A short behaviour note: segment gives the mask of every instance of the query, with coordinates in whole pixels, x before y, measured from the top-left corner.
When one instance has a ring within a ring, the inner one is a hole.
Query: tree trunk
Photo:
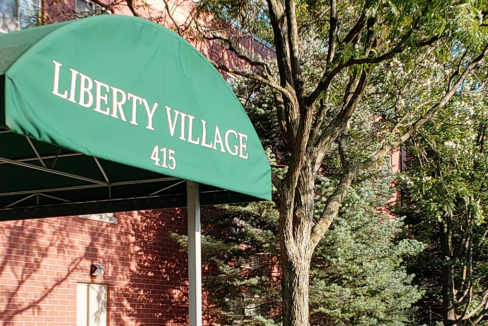
[[[450,260],[442,266],[442,272],[441,276],[442,286],[443,310],[443,321],[445,326],[457,326],[456,320],[457,318],[456,314],[454,293],[453,274],[453,266]],[[442,257],[448,257],[452,258],[451,231],[451,225],[450,217],[446,217],[446,219],[439,224],[440,230],[441,247]]]
[[[282,259],[283,281],[283,326],[309,326],[309,284],[310,260],[306,257],[300,257],[295,263],[287,259]]]
[[[311,262],[313,253],[313,249],[310,244],[311,231],[313,224],[314,202],[315,174],[312,169],[311,161],[306,158],[303,163],[296,188],[287,188],[289,192],[283,193],[283,200],[280,209],[280,229],[281,261],[283,277],[282,285],[283,309],[283,326],[309,326],[309,283]]]

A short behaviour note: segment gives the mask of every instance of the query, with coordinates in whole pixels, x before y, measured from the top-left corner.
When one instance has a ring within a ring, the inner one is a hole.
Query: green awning
[[[184,179],[201,183],[202,204],[271,198],[270,168],[265,154],[251,122],[227,83],[203,56],[181,37],[154,23],[139,18],[111,15],[106,15],[0,35],[0,104],[0,218],[20,218],[137,209],[171,207],[185,205]]]

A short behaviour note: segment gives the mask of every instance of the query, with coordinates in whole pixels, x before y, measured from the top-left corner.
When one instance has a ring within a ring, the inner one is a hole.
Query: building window
[[[77,217],[82,218],[96,221],[103,222],[113,224],[118,224],[118,220],[114,215],[113,213],[103,213],[99,214],[94,214],[80,215]]]
[[[82,18],[92,16],[105,14],[109,14],[110,12],[105,8],[89,0],[75,0],[76,8],[76,17],[78,18]]]
[[[243,315],[247,317],[254,317],[259,315],[260,314],[258,301],[260,300],[259,296],[255,295],[254,298],[249,298],[245,297],[241,300],[243,300]]]
[[[41,0],[2,0],[0,3],[0,32],[5,33],[15,30],[22,29],[38,25],[41,6]]]
[[[107,326],[107,285],[103,284],[83,283],[77,283],[77,326]]]

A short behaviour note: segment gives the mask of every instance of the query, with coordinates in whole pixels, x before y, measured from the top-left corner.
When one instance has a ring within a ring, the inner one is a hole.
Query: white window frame
[[[108,290],[106,284],[86,283],[77,283],[77,313],[76,326],[107,326],[107,306]]]

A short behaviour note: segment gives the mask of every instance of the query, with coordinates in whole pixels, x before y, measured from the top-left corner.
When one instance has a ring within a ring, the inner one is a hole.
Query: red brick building
[[[84,216],[72,216],[4,222],[0,223],[0,325],[28,326],[85,325],[188,325],[188,293],[187,256],[172,238],[171,233],[186,234],[187,227],[184,209],[143,211]],[[136,2],[135,7],[130,7],[128,2],[122,1],[100,0],[100,4],[113,14],[138,15],[153,20],[182,34],[201,52],[211,59],[229,66],[240,67],[246,64],[234,54],[226,50],[217,43],[192,37],[191,29],[195,26],[192,13],[194,6],[192,0],[174,0],[165,2],[153,0],[145,2]],[[46,24],[75,19],[92,11],[103,11],[101,6],[81,0],[48,0],[44,2],[9,0],[0,5],[0,30],[4,31],[30,26],[34,14],[42,24]],[[273,55],[271,50],[248,36],[244,35],[238,42],[242,46],[252,49],[260,56]],[[392,168],[399,167],[400,152],[392,156]],[[95,263],[103,268],[103,275],[93,276]],[[87,311],[95,312],[95,318],[87,322],[82,315],[87,315]],[[204,318],[207,324],[212,324],[212,317],[207,314],[204,303]],[[210,23],[213,17],[205,16],[200,23]]]
[[[187,253],[181,251],[171,234],[187,234],[185,209],[153,210],[82,216],[73,216],[0,222],[0,325],[141,325],[188,325],[188,294]],[[185,36],[200,52],[217,62],[236,67],[244,65],[244,62],[215,42],[192,38],[191,29],[195,26],[191,16],[195,6],[191,0],[137,2],[130,8],[130,2],[103,0],[97,4],[80,0],[61,0],[33,1],[7,0],[0,5],[0,31],[5,32],[38,24],[49,24],[107,11],[114,14],[138,15],[161,24]],[[252,46],[259,56],[273,53],[265,46],[244,35],[238,42],[243,46]],[[204,323],[212,325],[212,318],[206,312],[204,301],[203,307]],[[208,15],[199,23],[209,23],[213,18]],[[95,272],[94,266],[99,266],[100,270]]]
[[[77,289],[82,283],[104,285],[107,292],[106,318],[109,325],[187,325],[188,308],[187,303],[187,253],[180,252],[176,242],[171,239],[171,232],[186,234],[186,219],[180,210],[116,213],[113,218],[104,217],[99,221],[76,216],[3,222],[0,227],[0,325],[76,325],[77,315]],[[90,276],[90,266],[95,263],[105,267],[104,276]]]

